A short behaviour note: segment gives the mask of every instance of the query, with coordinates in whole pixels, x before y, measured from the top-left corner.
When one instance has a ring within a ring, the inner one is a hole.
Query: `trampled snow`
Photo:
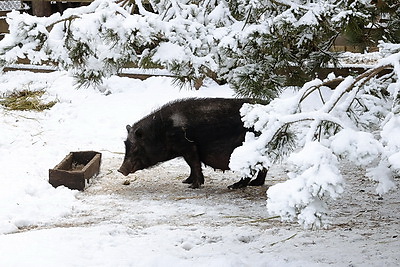
[[[45,90],[44,101],[58,101],[54,107],[43,112],[9,111],[0,106],[0,266],[235,266],[397,266],[399,259],[399,229],[400,213],[398,192],[389,193],[380,198],[375,192],[375,185],[366,178],[364,172],[351,164],[344,165],[342,173],[346,183],[343,198],[329,202],[330,227],[317,231],[305,230],[295,223],[281,222],[267,213],[266,189],[287,179],[284,166],[276,165],[268,172],[266,186],[229,191],[226,187],[240,179],[238,174],[230,172],[221,173],[205,167],[205,185],[196,191],[181,183],[188,174],[188,168],[182,160],[177,159],[125,177],[115,171],[122,163],[126,133],[125,125],[133,123],[151,111],[172,100],[187,97],[233,97],[233,92],[226,86],[219,86],[210,82],[195,92],[171,86],[171,78],[164,77],[150,78],[144,81],[114,76],[106,80],[100,89],[76,89],[71,78],[64,71],[45,74],[25,72],[11,72],[0,75],[0,97],[19,90]],[[48,169],[53,168],[69,151],[94,150],[101,152],[103,156],[101,171],[83,193],[62,187],[54,189],[48,182]],[[122,185],[127,179],[130,185]]]

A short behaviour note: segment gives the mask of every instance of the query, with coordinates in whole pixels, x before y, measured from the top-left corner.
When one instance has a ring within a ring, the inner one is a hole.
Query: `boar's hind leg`
[[[190,175],[187,179],[182,182],[191,184],[190,188],[199,188],[201,184],[204,184],[204,178],[201,167],[201,162],[199,158],[196,146],[193,146],[188,152],[183,155],[184,160],[186,161],[190,168]]]
[[[248,177],[244,178],[241,178],[241,180],[227,187],[230,189],[237,189],[247,187],[248,185],[251,186],[261,186],[264,184],[265,180],[268,170],[265,168],[258,172],[256,179],[252,180]]]
[[[230,189],[237,189],[247,187],[247,186],[249,183],[251,179],[252,178],[247,177],[245,178],[241,178],[241,180],[227,187]]]
[[[249,186],[260,186],[264,185],[266,176],[268,171],[266,168],[265,168],[258,172],[256,179],[250,181]]]

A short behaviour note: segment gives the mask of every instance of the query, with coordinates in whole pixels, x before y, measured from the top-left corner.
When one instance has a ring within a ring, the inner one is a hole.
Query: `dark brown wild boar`
[[[118,171],[126,176],[137,171],[177,157],[182,157],[190,167],[190,176],[182,182],[191,184],[190,188],[198,188],[204,183],[201,162],[215,169],[228,170],[230,157],[234,149],[242,144],[247,130],[243,125],[239,111],[244,103],[255,103],[255,100],[245,99],[232,99],[212,98],[196,99],[190,98],[169,103],[139,121],[132,126],[127,125],[128,136],[125,145],[126,150],[124,161]],[[251,177],[245,177],[238,182],[230,186],[230,188],[238,188],[250,185],[258,186],[264,184],[267,169],[259,172],[256,178],[251,181]]]

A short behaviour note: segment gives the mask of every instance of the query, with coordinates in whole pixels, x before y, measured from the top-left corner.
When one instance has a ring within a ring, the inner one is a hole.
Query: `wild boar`
[[[190,167],[190,176],[182,182],[191,184],[190,188],[199,188],[204,182],[204,177],[202,171],[202,163],[215,169],[228,170],[230,157],[234,149],[243,143],[247,129],[243,125],[239,111],[244,103],[259,103],[259,101],[247,99],[199,98],[190,98],[169,103],[132,125],[127,125],[128,136],[125,142],[125,156],[122,165],[118,171],[126,176],[137,171],[177,157],[182,157]],[[259,172],[255,179],[251,181],[250,177],[243,178],[238,182],[228,188],[239,188],[249,185],[256,186],[264,184],[267,171],[266,169]]]

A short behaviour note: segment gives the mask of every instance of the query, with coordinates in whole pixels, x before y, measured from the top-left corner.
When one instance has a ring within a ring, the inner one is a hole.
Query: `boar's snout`
[[[122,164],[118,170],[118,172],[122,173],[125,176],[129,175],[129,174],[134,172],[134,167],[132,163],[131,163],[129,159],[124,159],[123,163]]]
[[[122,165],[117,171],[121,173],[125,176],[129,175],[130,172],[128,171],[124,168],[123,167]]]

